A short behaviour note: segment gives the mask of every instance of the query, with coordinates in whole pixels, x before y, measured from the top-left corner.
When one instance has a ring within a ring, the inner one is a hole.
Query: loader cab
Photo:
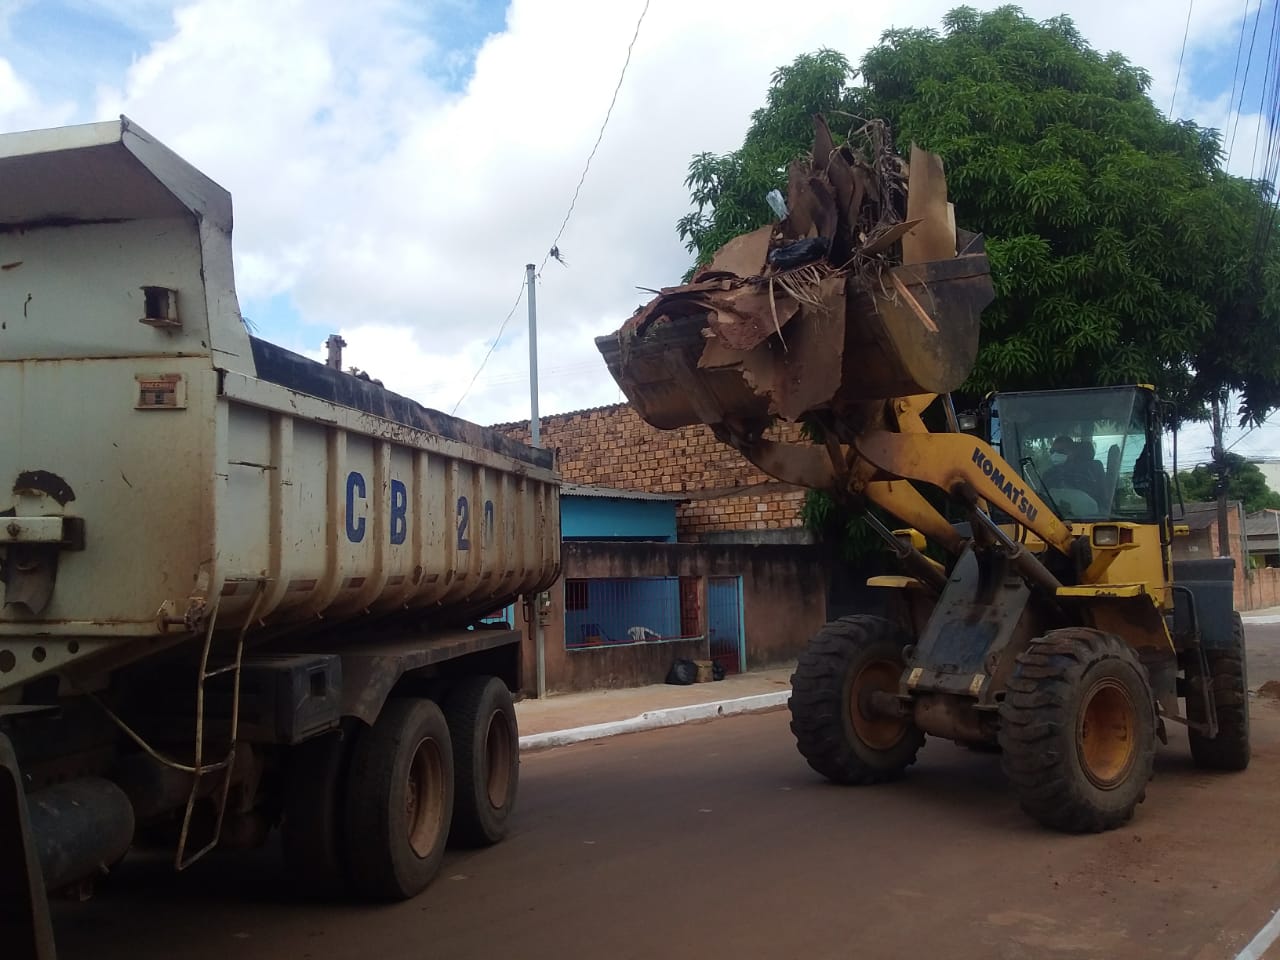
[[[1089,538],[1095,559],[1106,554],[1107,561],[1097,574],[1098,582],[1142,583],[1163,609],[1171,607],[1172,560],[1169,486],[1162,459],[1161,405],[1153,390],[1145,385],[996,394],[989,402],[986,420],[990,441],[1033,490],[1078,534]],[[1044,544],[1029,543],[1033,551]]]
[[[1151,388],[1127,386],[998,394],[989,401],[989,440],[1022,477],[1063,519],[1074,524],[1117,523],[1162,525],[1169,512],[1161,452],[1161,429],[1158,400]]]

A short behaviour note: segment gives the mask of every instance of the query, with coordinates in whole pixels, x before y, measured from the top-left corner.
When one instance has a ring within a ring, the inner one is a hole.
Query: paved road
[[[1000,775],[998,759],[931,740],[907,781],[884,787],[842,790],[810,774],[795,752],[781,711],[555,749],[525,758],[518,830],[506,843],[487,851],[452,855],[434,888],[416,901],[389,907],[314,906],[291,899],[271,851],[221,858],[176,877],[158,860],[130,860],[100,897],[86,904],[57,904],[60,957],[132,960],[163,957],[314,960],[423,958],[819,958],[933,956],[955,960],[1034,957],[1233,958],[1280,904],[1275,797],[1280,796],[1280,701],[1262,698],[1254,702],[1255,761],[1246,775],[1206,775],[1190,767],[1183,735],[1175,732],[1133,826],[1107,835],[1069,838],[1042,830],[1021,816]],[[1280,677],[1280,627],[1250,629],[1254,685]]]
[[[1280,616],[1266,618],[1274,622],[1253,623],[1245,620],[1245,627],[1250,687],[1255,688],[1268,681],[1280,682]]]

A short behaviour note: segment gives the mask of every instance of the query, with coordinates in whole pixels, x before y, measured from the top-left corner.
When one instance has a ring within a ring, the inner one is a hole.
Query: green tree
[[[1241,501],[1246,511],[1251,512],[1266,509],[1280,509],[1280,494],[1270,489],[1264,475],[1258,465],[1237,454],[1227,453],[1224,458],[1227,470],[1227,493],[1229,499]],[[1178,478],[1182,496],[1187,502],[1210,502],[1217,499],[1217,478],[1211,465],[1200,465],[1191,470],[1179,473]]]
[[[771,220],[764,194],[785,184],[787,163],[811,146],[811,114],[820,111],[855,128],[868,116],[888,119],[901,145],[915,142],[943,156],[960,224],[986,235],[997,299],[983,316],[983,346],[964,393],[1131,382],[1152,382],[1188,416],[1199,419],[1209,398],[1230,389],[1241,396],[1240,421],[1257,423],[1280,402],[1280,258],[1268,240],[1274,213],[1272,187],[1225,174],[1218,132],[1164,117],[1148,98],[1149,76],[1118,54],[1093,51],[1065,15],[1038,24],[1011,6],[984,13],[963,6],[946,15],[942,29],[889,30],[862,61],[859,84],[847,57],[828,49],[805,55],[775,72],[765,105],[755,112],[742,147],[729,155],[698,154],[691,163],[687,180],[693,207],[677,227],[700,263],[733,236]]]

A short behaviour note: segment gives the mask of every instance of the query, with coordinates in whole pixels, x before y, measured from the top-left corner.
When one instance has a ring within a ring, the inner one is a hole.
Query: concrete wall
[[[672,544],[648,543],[566,542],[562,550],[564,577],[553,589],[545,634],[546,689],[552,693],[633,686],[662,682],[675,658],[703,659],[709,654],[705,636],[706,586],[703,580],[700,591],[703,638],[693,641],[611,644],[579,649],[565,650],[564,579],[652,577],[742,577],[746,669],[757,669],[795,658],[826,620],[826,567],[818,548],[806,545]],[[535,651],[527,625],[524,649],[526,686],[532,688],[536,674]]]
[[[1280,568],[1259,568],[1251,571],[1242,595],[1237,591],[1237,609],[1244,610],[1259,609],[1280,606]],[[1242,598],[1245,602],[1241,603]]]

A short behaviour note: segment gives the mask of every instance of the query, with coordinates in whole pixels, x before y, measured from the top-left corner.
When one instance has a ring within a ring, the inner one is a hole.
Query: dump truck
[[[812,153],[790,167],[783,220],[734,239],[682,286],[664,289],[616,332],[596,340],[611,373],[643,419],[661,430],[702,423],[767,474],[785,483],[826,493],[867,520],[900,561],[899,573],[871,579],[886,601],[877,615],[849,616],[828,624],[811,640],[792,677],[791,728],[800,754],[813,769],[836,784],[872,784],[897,778],[914,762],[927,735],[998,752],[1023,810],[1046,826],[1070,832],[1106,831],[1130,820],[1151,779],[1155,749],[1174,723],[1186,728],[1193,760],[1207,770],[1242,771],[1250,758],[1245,633],[1233,603],[1233,559],[1173,560],[1177,507],[1163,459],[1162,440],[1170,409],[1149,386],[1135,385],[994,394],[959,412],[951,397],[968,379],[978,354],[981,313],[995,297],[983,238],[957,228],[940,158],[913,146],[908,160],[896,154],[886,126],[872,122],[839,144],[819,116]],[[769,433],[778,420],[804,423],[809,441],[785,442]]]
[[[517,791],[520,753],[512,693],[522,687],[520,633],[511,617],[491,617],[543,592],[559,575],[559,487],[551,454],[424,407],[369,380],[288,351],[252,334],[239,310],[232,269],[231,195],[124,117],[111,122],[0,136],[0,474],[0,911],[0,954],[52,956],[46,893],[83,890],[138,842],[167,847],[181,870],[212,848],[254,845],[279,826],[285,860],[300,883],[320,893],[392,900],[416,895],[436,874],[446,843],[493,844],[506,832]]]

